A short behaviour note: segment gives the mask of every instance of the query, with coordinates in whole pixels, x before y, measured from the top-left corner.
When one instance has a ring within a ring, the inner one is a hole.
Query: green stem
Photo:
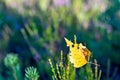
[[[13,75],[15,80],[19,80],[17,78],[16,71],[14,65],[11,65],[13,70]]]
[[[99,73],[98,80],[100,80],[102,72],[102,70],[100,70]]]
[[[99,66],[95,65],[95,80],[97,80],[98,74],[98,67]],[[94,60],[95,64],[97,64],[97,62],[98,61]]]

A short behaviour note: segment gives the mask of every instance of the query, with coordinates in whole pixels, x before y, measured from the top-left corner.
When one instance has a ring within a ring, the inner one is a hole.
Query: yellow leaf
[[[66,38],[64,38],[67,44],[67,46],[70,46],[74,44]]]
[[[69,54],[70,62],[73,63],[75,68],[78,68],[84,66],[86,63],[87,65],[88,60],[89,62],[90,56],[90,52],[86,47],[81,44],[83,43],[78,44],[78,42],[77,44],[75,40],[75,43],[72,42],[66,38],[65,39],[66,43],[69,48],[70,53]]]

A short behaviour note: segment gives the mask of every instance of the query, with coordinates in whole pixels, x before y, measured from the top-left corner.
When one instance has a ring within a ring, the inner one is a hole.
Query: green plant
[[[79,73],[79,77],[78,75],[79,80],[84,80],[82,79],[91,80],[101,80],[101,78],[102,70],[100,70],[98,69],[98,65],[95,65],[94,69],[93,67],[92,69],[91,64],[88,64],[84,67],[80,68]]]
[[[74,63],[76,63],[76,65],[78,65],[77,63],[80,63],[80,60],[81,62],[86,61],[84,60],[82,61],[81,59],[78,58],[84,57],[79,55],[78,54],[83,54],[85,56],[85,55],[82,53],[83,51],[82,51],[82,48],[80,49],[78,48],[78,46],[77,46],[77,48],[76,48],[76,45],[78,45],[76,41],[76,36],[74,36],[74,41],[75,43],[73,43],[65,38],[65,40],[67,44],[67,46],[70,46],[70,54],[68,54],[68,57],[66,58],[66,61],[63,61],[63,54],[61,50],[61,60],[60,60],[60,63],[58,63],[56,64],[56,67],[54,67],[52,62],[51,59],[49,59],[49,63],[50,63],[51,69],[53,74],[52,76],[53,80],[75,80],[77,77],[78,79],[83,80],[83,79],[86,79],[86,80],[100,80],[102,71],[101,70],[100,71],[98,71],[98,67],[99,65],[98,65],[96,60],[94,60],[94,63],[89,62],[88,60],[87,65],[83,68],[84,65],[83,66],[77,67],[75,65]],[[81,69],[79,73],[79,76],[77,75],[77,71],[76,68],[80,68]],[[95,70],[92,69],[91,64],[94,64],[95,65]],[[74,68],[73,65],[71,63],[73,63],[74,64]],[[75,60],[75,59],[79,59],[79,60]],[[87,54],[87,51],[86,51],[86,54]],[[82,52],[80,53],[80,51]],[[89,54],[91,53],[89,52]],[[73,53],[74,55],[72,55]],[[79,50],[79,53],[78,53]],[[75,53],[78,53],[78,54]],[[78,77],[81,76],[81,77]],[[82,47],[80,46],[80,47]],[[89,56],[90,57],[90,55]],[[71,56],[73,56],[71,57]],[[72,62],[70,63],[70,62]],[[73,63],[73,62],[75,62]],[[73,74],[73,73],[75,73]],[[84,51],[85,52],[85,51]],[[71,55],[70,55],[71,54]],[[80,57],[79,57],[80,56]],[[71,59],[70,58],[71,58]],[[83,58],[84,59],[84,58]],[[65,63],[65,64],[64,63]]]
[[[32,67],[29,67],[25,69],[25,80],[38,80],[39,76],[36,68]]]
[[[92,70],[91,64],[88,63],[86,66],[79,68],[81,69],[77,71],[76,68],[75,69],[71,63],[70,62],[68,57],[67,61],[63,61],[63,54],[61,51],[61,58],[60,62],[56,64],[56,66],[55,68],[50,58],[49,61],[51,67],[51,70],[53,74],[52,75],[52,79],[55,80],[75,80],[77,78],[79,80],[84,80],[82,79],[91,80],[101,80],[101,76],[102,70],[98,70],[98,65],[96,65],[97,63],[96,59],[94,64],[95,64],[94,70],[93,68]],[[79,75],[76,74],[79,72]],[[66,62],[65,64],[63,63]]]
[[[15,54],[11,53],[7,55],[4,60],[5,66],[10,69],[11,73],[13,73],[14,80],[20,80],[21,78],[21,74],[19,61],[18,56]]]
[[[60,62],[55,65],[56,66],[55,68],[50,58],[49,60],[48,60],[50,64],[53,75],[52,74],[52,79],[55,80],[75,80],[75,69],[70,63],[68,59],[65,61],[63,61],[63,54],[61,50],[61,57]],[[63,63],[66,62],[65,64]]]

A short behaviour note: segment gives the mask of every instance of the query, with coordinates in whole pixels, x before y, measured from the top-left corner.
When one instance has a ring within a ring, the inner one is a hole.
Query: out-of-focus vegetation
[[[76,35],[78,40],[76,40],[85,44],[90,50],[92,52],[91,61],[95,58],[100,66],[99,68],[102,70],[102,74],[101,79],[104,80],[119,80],[120,78],[120,60],[119,62],[120,56],[120,42],[119,44],[120,38],[120,0],[84,0],[0,0],[0,80],[11,80],[15,79],[16,80],[22,80],[24,79],[25,71],[26,67],[32,66],[36,67],[39,73],[35,73],[40,76],[39,79],[44,80],[50,80],[52,79],[51,75],[52,75],[49,63],[48,62],[48,58],[51,58],[53,63],[56,61],[60,62],[59,61],[60,51],[63,50],[63,56],[67,56],[68,50],[68,49],[65,44],[65,42],[63,38],[66,37],[72,40],[73,39],[73,35]],[[82,77],[86,77],[84,75],[84,69],[82,74],[82,70],[80,73]],[[14,53],[10,56],[9,53]],[[78,77],[76,77],[76,79],[81,79]],[[33,70],[34,72],[34,68],[32,68],[31,71]],[[65,60],[64,63],[66,62]]]

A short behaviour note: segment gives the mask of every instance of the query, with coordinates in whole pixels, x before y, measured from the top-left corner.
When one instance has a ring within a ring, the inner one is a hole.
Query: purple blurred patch
[[[69,6],[70,4],[70,0],[53,0],[55,6],[58,7],[65,6]]]
[[[41,57],[39,54],[40,53],[38,53],[34,55],[34,59],[37,61],[39,61]]]

